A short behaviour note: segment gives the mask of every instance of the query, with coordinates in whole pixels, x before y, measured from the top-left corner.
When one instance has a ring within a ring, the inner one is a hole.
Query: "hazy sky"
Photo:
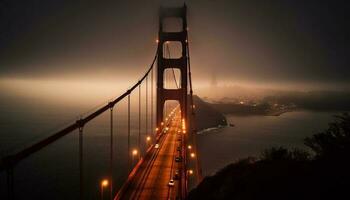
[[[211,80],[212,74],[216,74],[218,81],[233,84],[268,84],[272,85],[295,84],[301,87],[308,84],[323,86],[342,87],[350,84],[349,56],[350,48],[349,32],[350,6],[348,1],[294,0],[189,0],[188,5],[188,17],[191,54],[194,82],[197,86]],[[158,9],[160,5],[169,5],[180,1],[140,0],[88,1],[56,0],[22,0],[5,0],[0,2],[0,78],[59,79],[107,79],[124,81],[128,79],[136,80],[145,70],[152,59],[156,46],[155,40],[158,33]]]

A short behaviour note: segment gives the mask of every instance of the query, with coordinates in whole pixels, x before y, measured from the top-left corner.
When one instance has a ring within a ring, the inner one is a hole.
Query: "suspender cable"
[[[14,198],[14,178],[13,167],[11,167],[7,169],[7,183],[8,195],[8,199],[10,200],[14,200],[15,196]]]
[[[127,142],[128,142],[127,146],[128,152],[128,168],[130,173],[131,169],[131,162],[130,155],[131,157],[130,144],[130,93],[128,96],[128,107],[127,122],[127,129],[128,137]]]
[[[83,127],[81,123],[78,130],[79,130],[79,181],[80,187],[79,186],[80,197],[79,195],[80,199],[81,200],[85,199],[84,198],[83,194],[84,196],[83,188],[84,190],[83,173]],[[80,122],[82,121],[80,120],[79,120]]]
[[[4,170],[16,165],[19,162],[44,148],[68,134],[79,128],[80,126],[78,122],[74,122],[58,131],[46,138],[14,154],[5,156],[0,162],[0,171]],[[109,103],[115,104],[122,100],[132,92],[136,87],[142,83],[142,82],[150,72],[153,67],[158,55],[158,51],[159,45],[158,45],[152,62],[148,68],[146,72],[138,82],[133,85],[130,89]],[[80,121],[85,124],[92,120],[106,111],[111,107],[107,104],[81,119]]]
[[[146,121],[145,134],[148,134],[148,75],[146,78],[146,106],[145,110],[146,108],[145,114],[146,112],[146,119],[145,119]]]
[[[153,108],[154,110],[153,105],[153,100],[154,96],[153,96],[154,80],[154,76],[153,78],[154,74],[153,76],[154,71],[152,67],[151,74],[151,133],[153,133],[154,129],[153,118],[154,118],[153,113]],[[150,134],[152,135],[154,134]]]
[[[179,84],[177,82],[175,73],[174,68],[170,68],[172,69],[173,78],[177,89],[179,89]],[[168,54],[168,57],[170,60],[171,56],[170,49],[168,44],[166,44],[166,46]]]
[[[112,200],[113,198],[113,153],[114,155],[113,148],[114,148],[113,143],[113,107],[111,107],[110,110],[110,199]]]
[[[140,152],[141,153],[142,153],[141,148],[141,138],[140,140],[141,136],[141,85],[139,85],[139,97],[138,102],[139,100],[139,106],[138,104],[139,108],[138,123],[138,148]]]
[[[191,121],[193,133],[192,132],[193,138],[194,146],[196,153],[197,151],[196,162],[196,167],[197,181],[199,184],[202,179],[202,172],[200,164],[200,157],[197,146],[196,135],[195,136],[196,132],[195,116],[195,112],[193,98],[192,78],[191,73],[191,69],[189,51],[189,43],[188,34],[186,38],[187,42],[187,46],[186,44],[187,52],[188,70],[189,70],[188,75],[189,73],[190,94],[190,100],[192,121]]]

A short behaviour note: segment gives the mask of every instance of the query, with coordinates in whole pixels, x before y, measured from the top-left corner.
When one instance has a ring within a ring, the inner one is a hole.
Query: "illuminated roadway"
[[[169,118],[169,122],[165,126],[169,128],[164,128],[165,132],[159,139],[158,144],[159,144],[159,148],[152,147],[135,173],[134,177],[130,180],[127,187],[117,199],[178,199],[175,197],[181,197],[181,192],[180,190],[181,186],[180,181],[182,162],[176,162],[175,158],[179,156],[182,150],[181,142],[183,139],[183,135],[181,132],[181,121],[180,112],[176,111],[172,119]],[[176,169],[179,171],[179,179],[175,180],[174,178]],[[174,179],[174,186],[169,186],[170,179]]]

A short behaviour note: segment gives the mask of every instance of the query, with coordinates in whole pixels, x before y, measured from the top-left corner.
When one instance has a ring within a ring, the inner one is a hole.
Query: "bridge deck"
[[[124,193],[120,199],[176,199],[177,196],[182,196],[179,190],[181,187],[179,181],[174,179],[175,185],[171,187],[168,184],[170,179],[172,179],[176,170],[181,168],[181,162],[175,162],[175,157],[178,155],[177,146],[181,146],[180,141],[177,139],[182,137],[178,132],[181,122],[181,118],[179,113],[177,113],[169,125],[169,130],[159,139],[159,149],[153,148],[144,159],[145,159],[138,170]]]

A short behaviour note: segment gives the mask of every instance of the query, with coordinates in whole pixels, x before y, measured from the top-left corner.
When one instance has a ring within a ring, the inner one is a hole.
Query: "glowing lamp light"
[[[150,135],[149,137],[148,135],[146,138],[147,141],[150,141],[151,139]]]
[[[159,39],[156,39],[156,43],[159,43]]]
[[[195,157],[195,153],[191,153],[190,155],[192,159],[193,158]]]
[[[165,125],[164,124],[164,122],[161,122],[161,126]]]
[[[193,174],[193,170],[191,169],[187,171],[189,172],[188,173],[191,175]]]
[[[154,130],[158,131],[160,129],[158,127]]]
[[[188,145],[188,149],[192,149],[192,146],[190,145]]]
[[[108,186],[109,182],[107,179],[105,179],[101,181],[101,186],[104,187]]]
[[[139,153],[138,152],[135,148],[132,152],[132,155],[135,156]]]

